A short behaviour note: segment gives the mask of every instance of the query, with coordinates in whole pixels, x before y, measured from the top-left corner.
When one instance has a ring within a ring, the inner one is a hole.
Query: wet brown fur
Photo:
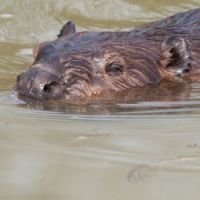
[[[70,22],[65,25],[59,34],[57,39],[51,42],[42,43],[34,49],[34,63],[29,69],[18,76],[17,80],[16,89],[19,95],[31,98],[40,99],[64,99],[67,101],[74,101],[93,98],[93,97],[110,95],[110,93],[117,93],[137,86],[152,85],[158,85],[162,80],[171,81],[178,81],[194,77],[196,81],[200,71],[200,8],[186,12],[180,13],[165,19],[128,32],[76,32],[74,24]]]

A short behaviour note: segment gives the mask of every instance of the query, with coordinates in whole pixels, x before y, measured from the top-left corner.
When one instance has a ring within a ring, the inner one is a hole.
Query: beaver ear
[[[75,33],[76,33],[76,28],[74,23],[70,21],[68,22],[64,25],[60,31],[61,32],[57,35],[58,37],[59,38],[65,36],[69,36]]]
[[[161,58],[161,66],[166,70],[174,73],[174,75],[179,76],[189,73],[190,69],[190,55],[188,47],[188,42],[183,38],[178,37],[174,36],[172,36],[168,38],[162,43],[161,49],[162,53]]]

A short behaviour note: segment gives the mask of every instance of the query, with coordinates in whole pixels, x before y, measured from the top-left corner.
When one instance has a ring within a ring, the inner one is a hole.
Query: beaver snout
[[[28,97],[42,100],[43,99],[61,99],[65,92],[65,83],[63,83],[57,75],[45,70],[45,69],[40,68],[36,67],[32,67],[27,71],[19,75],[18,74],[16,88],[18,90],[19,94],[25,97]]]

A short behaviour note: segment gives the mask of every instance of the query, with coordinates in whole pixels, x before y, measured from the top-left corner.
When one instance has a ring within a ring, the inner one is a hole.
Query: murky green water
[[[76,22],[79,30],[116,30],[133,27],[145,22],[156,20],[177,12],[200,6],[200,0],[171,0],[165,1],[147,0],[143,1],[125,0],[106,1],[102,0],[88,0],[84,1],[78,0],[48,0],[12,0],[8,1],[0,0],[0,200],[78,200],[103,199],[107,200],[144,199],[157,200],[180,199],[184,200],[193,199],[199,199],[200,195],[200,94],[200,84],[182,85],[170,87],[165,91],[153,90],[135,101],[129,102],[106,102],[102,103],[96,102],[91,105],[81,106],[39,105],[28,105],[17,99],[12,90],[15,83],[16,75],[29,66],[32,61],[32,48],[37,42],[53,39],[59,31],[62,25],[68,20]]]

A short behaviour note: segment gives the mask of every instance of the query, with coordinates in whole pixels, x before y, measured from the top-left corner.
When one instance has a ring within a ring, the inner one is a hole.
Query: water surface
[[[68,106],[54,103],[46,104],[27,104],[16,97],[13,90],[17,74],[26,69],[32,63],[32,48],[39,42],[54,39],[62,26],[68,20],[73,20],[77,25],[78,30],[118,30],[132,27],[168,16],[177,12],[199,7],[200,3],[198,0],[171,0],[165,1],[147,0],[143,1],[135,0],[117,0],[113,1],[97,0],[76,1],[52,0],[47,1],[37,0],[12,0],[8,1],[0,0],[1,7],[0,12],[0,199],[7,200],[52,200],[107,199],[111,200],[138,199],[162,200],[166,199],[198,199],[200,195],[200,125],[199,121],[200,111],[200,83],[169,85],[164,91],[160,88],[146,90],[134,100],[129,101],[97,102],[83,106],[74,105]]]

